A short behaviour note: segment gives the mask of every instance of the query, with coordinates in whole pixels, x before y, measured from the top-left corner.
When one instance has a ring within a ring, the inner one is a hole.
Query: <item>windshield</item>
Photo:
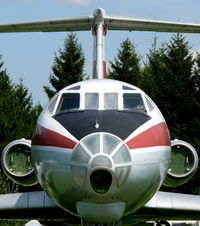
[[[99,107],[99,94],[97,93],[85,93],[85,109],[98,109]]]
[[[61,112],[62,111],[71,110],[75,110],[80,108],[80,94],[78,93],[64,93],[61,98],[60,101],[57,111],[57,113]]]
[[[126,110],[131,110],[142,111],[146,112],[146,111],[143,100],[141,94],[137,93],[124,93],[123,96],[123,108]]]
[[[112,109],[118,109],[118,94],[116,93],[104,93],[104,108],[105,110]]]
[[[118,96],[118,93],[105,93],[104,92],[100,99],[100,97],[99,93],[67,93],[63,93],[59,101],[58,107],[57,108],[56,113],[59,113],[65,111],[71,111],[83,109],[99,110],[100,109],[105,110],[118,109],[129,110],[142,111],[146,113],[146,109],[143,100],[142,95],[139,93],[134,93],[126,92],[128,93],[123,93],[123,95]],[[82,98],[82,104],[80,103],[81,101],[80,95],[81,96],[82,94],[84,98]],[[80,105],[84,107],[82,109]],[[57,102],[57,97],[56,100]]]

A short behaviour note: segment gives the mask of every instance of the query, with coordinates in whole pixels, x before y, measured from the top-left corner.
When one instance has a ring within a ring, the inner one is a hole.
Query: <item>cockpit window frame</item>
[[[55,96],[53,96],[49,103],[47,107],[49,113],[52,115],[54,114],[55,110],[57,107],[59,96],[58,92]]]
[[[55,114],[58,114],[65,111],[75,111],[80,110],[81,102],[81,96],[80,92],[63,92],[62,94],[61,92],[59,99],[57,103],[57,105],[55,109],[56,109],[55,112]],[[64,95],[68,95],[66,94],[78,94],[79,96],[79,107],[77,108],[73,108],[60,111],[62,110],[60,110],[62,102],[61,104],[61,102]]]
[[[122,93],[121,98],[122,110],[129,111],[134,111],[143,112],[147,114],[148,112],[146,102],[144,101],[144,97],[142,93],[137,91],[136,92],[130,91],[132,92],[127,92],[127,89],[126,91]],[[127,94],[131,94],[129,95],[133,94],[140,95],[142,103],[144,107],[143,111],[142,109],[132,108],[125,108],[124,105],[124,95],[125,95]]]
[[[151,98],[146,94],[145,95],[144,99],[147,106],[147,108],[149,111],[149,113],[153,112],[155,109],[155,105]]]
[[[152,114],[152,109],[150,109],[147,100],[151,102],[151,103],[155,110],[155,106],[154,104],[148,96],[143,92],[139,90],[126,90],[121,88],[119,91],[105,90],[95,92],[95,90],[93,89],[88,91],[86,90],[67,90],[67,88],[64,92],[60,92],[54,96],[47,107],[48,111],[51,115],[54,115],[62,112],[63,111],[59,111],[59,105],[63,95],[68,94],[72,94],[74,93],[79,95],[79,108],[75,109],[71,109],[68,111],[74,111],[95,110],[111,110],[127,111],[135,110],[133,109],[125,109],[123,105],[123,96],[125,93],[130,94],[137,94],[141,95],[142,100],[144,107],[145,110],[137,110],[149,115]],[[105,95],[107,94],[116,94],[117,96],[117,103],[118,107],[113,109],[109,107],[109,109],[105,107]],[[86,108],[86,94],[91,94],[94,93],[98,95],[98,107],[90,108]],[[50,106],[52,105],[53,107]]]

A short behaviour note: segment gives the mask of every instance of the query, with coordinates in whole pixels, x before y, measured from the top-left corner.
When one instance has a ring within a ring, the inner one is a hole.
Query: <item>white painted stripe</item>
[[[172,148],[169,146],[154,146],[152,147],[140,148],[134,149],[130,149],[130,153],[141,153],[141,152],[143,153],[148,152],[148,153],[153,151],[153,152],[168,151]]]
[[[63,152],[71,154],[73,151],[73,149],[63,148],[52,146],[46,146],[36,145],[32,145],[31,149],[34,151],[39,151],[37,150],[41,151],[56,152]]]
[[[37,123],[42,126],[48,129],[58,133],[76,142],[78,142],[78,140],[70,133],[57,121],[53,118],[47,114],[45,114],[45,113],[41,115],[38,120]]]

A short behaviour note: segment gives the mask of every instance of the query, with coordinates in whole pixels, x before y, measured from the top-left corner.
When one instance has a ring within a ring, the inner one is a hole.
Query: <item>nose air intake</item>
[[[99,194],[106,194],[123,186],[127,179],[131,170],[132,163],[131,158],[128,147],[126,145],[120,138],[108,133],[94,133],[87,136],[80,140],[80,141],[74,149],[71,160],[71,170],[74,180],[80,187],[84,187],[90,191]]]
[[[100,193],[98,194],[103,194],[107,192],[109,189],[112,183],[112,177],[111,173],[106,170],[97,170],[93,172],[92,173],[90,176],[90,182],[95,192]]]

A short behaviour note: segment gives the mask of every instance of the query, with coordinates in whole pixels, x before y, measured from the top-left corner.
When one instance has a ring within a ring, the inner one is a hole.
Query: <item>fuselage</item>
[[[81,215],[90,204],[94,204],[103,208],[108,208],[107,213],[111,207],[105,207],[108,204],[116,205],[121,215],[128,214],[138,209],[146,203],[152,197],[162,184],[167,172],[170,159],[171,148],[168,130],[165,120],[154,102],[141,90],[136,87],[129,84],[117,81],[105,79],[100,80],[94,79],[74,84],[63,89],[53,97],[49,104],[45,107],[38,120],[32,141],[32,155],[39,182],[47,193],[59,206],[76,215]],[[86,219],[90,220],[90,216],[86,216]]]

